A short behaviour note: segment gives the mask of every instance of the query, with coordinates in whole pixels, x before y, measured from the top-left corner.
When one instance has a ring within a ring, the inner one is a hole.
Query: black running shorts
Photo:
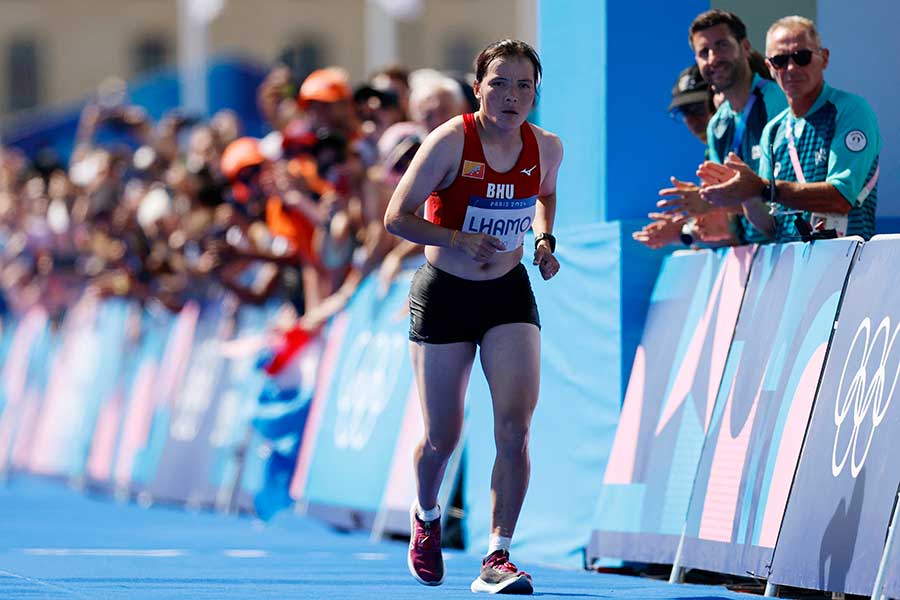
[[[426,262],[416,273],[412,281],[409,302],[411,315],[409,337],[411,341],[435,344],[466,342],[480,343],[486,332],[497,325],[512,323],[530,323],[540,328],[540,321],[537,307],[526,268],[521,263],[499,278],[488,280],[471,280],[458,277],[441,270]]]

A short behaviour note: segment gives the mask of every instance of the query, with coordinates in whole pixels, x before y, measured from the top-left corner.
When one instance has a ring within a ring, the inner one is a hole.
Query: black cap
[[[390,90],[382,90],[372,87],[366,83],[355,90],[353,96],[354,102],[368,104],[370,108],[376,109],[381,108],[391,108],[399,105],[399,101],[396,93]]]
[[[702,77],[698,68],[696,65],[692,65],[681,72],[672,90],[672,100],[668,108],[669,111],[685,105],[699,103],[704,103],[708,102],[709,87],[707,83]]]

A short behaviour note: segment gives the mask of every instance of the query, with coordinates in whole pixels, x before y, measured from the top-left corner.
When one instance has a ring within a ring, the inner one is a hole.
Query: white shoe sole
[[[470,588],[473,593],[506,594],[515,595],[531,595],[533,592],[533,585],[531,580],[525,575],[520,575],[519,577],[513,578],[498,584],[490,584],[478,578],[473,581]]]
[[[424,581],[416,572],[413,566],[410,552],[413,548],[413,537],[415,530],[415,504],[410,510],[410,534],[411,538],[407,554],[407,563],[410,574],[420,583],[427,586],[436,586],[440,585],[444,582],[444,578],[446,574],[446,568],[440,580],[435,582]]]

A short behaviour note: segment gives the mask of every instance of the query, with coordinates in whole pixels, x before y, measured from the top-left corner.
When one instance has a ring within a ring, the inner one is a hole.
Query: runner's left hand
[[[540,273],[544,280],[548,280],[558,273],[560,266],[558,261],[550,250],[549,246],[545,242],[541,242],[538,246],[534,254],[533,264],[539,266]]]

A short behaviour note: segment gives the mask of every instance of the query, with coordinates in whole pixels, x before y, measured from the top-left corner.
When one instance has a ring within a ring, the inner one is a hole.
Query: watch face
[[[535,236],[535,249],[539,243],[544,240],[547,240],[550,246],[551,252],[555,252],[555,239],[553,235],[548,233],[542,233]]]

